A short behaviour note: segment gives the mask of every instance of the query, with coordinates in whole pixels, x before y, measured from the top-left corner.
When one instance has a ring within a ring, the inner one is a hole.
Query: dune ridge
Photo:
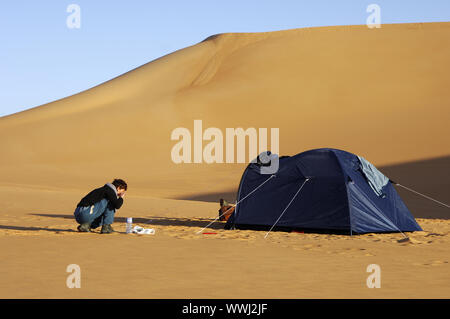
[[[447,89],[450,77],[445,71],[449,65],[450,41],[450,23],[384,24],[381,29],[373,30],[363,26],[347,26],[308,28],[258,33],[228,33],[212,36],[199,43],[167,55],[84,92],[26,111],[0,118],[0,133],[9,138],[1,140],[0,172],[4,183],[51,184],[61,187],[82,187],[88,183],[98,183],[108,176],[123,176],[142,194],[150,192],[156,196],[175,197],[195,192],[220,191],[234,187],[244,166],[240,164],[176,165],[171,161],[170,152],[175,142],[170,140],[171,131],[178,127],[192,128],[194,119],[202,119],[204,127],[231,128],[280,128],[280,154],[289,156],[308,149],[323,147],[337,147],[365,156],[377,166],[448,155],[448,126],[450,95]],[[181,173],[183,186],[179,184]]]

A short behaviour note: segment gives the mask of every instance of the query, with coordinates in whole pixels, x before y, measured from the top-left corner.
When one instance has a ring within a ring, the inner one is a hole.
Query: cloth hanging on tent
[[[379,196],[385,197],[385,195],[382,190],[384,186],[386,186],[390,179],[383,174],[373,165],[364,158],[360,156],[358,156],[360,163],[360,167],[370,186],[375,193]]]

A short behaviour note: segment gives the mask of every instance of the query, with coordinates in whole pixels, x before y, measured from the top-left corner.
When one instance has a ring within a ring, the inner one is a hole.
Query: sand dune
[[[245,164],[175,164],[171,158],[171,131],[182,126],[192,131],[194,120],[203,120],[203,128],[280,128],[280,155],[293,155],[308,149],[323,147],[340,148],[365,157],[391,178],[445,202],[449,203],[450,107],[450,23],[384,25],[379,29],[369,29],[365,26],[320,27],[261,33],[236,33],[215,35],[197,44],[165,56],[91,89],[55,102],[12,115],[0,118],[0,202],[0,231],[2,267],[0,297],[47,298],[110,298],[337,298],[446,298],[450,297],[448,247],[450,240],[449,211],[398,190],[424,230],[410,235],[411,241],[401,243],[402,234],[370,234],[351,237],[347,236],[274,232],[265,241],[260,231],[224,231],[220,222],[205,229],[210,235],[196,233],[217,216],[218,200],[222,195],[232,200]],[[118,213],[114,226],[118,232],[109,236],[77,233],[72,213],[82,195],[117,176],[130,183],[125,206]],[[65,285],[67,264],[78,263],[84,273],[82,290],[68,289]],[[134,217],[136,224],[157,229],[154,236],[123,235],[125,217]],[[383,269],[382,289],[368,289],[366,266],[375,263]],[[232,278],[223,275],[231,269],[236,270]]]
[[[308,149],[323,147],[341,148],[363,156],[377,165],[382,165],[449,155],[449,135],[450,102],[449,83],[450,23],[384,25],[381,29],[369,29],[365,26],[346,26],[298,29],[254,34],[236,33],[213,36],[200,43],[170,54],[87,91],[46,105],[0,119],[0,135],[9,137],[1,140],[0,172],[3,183],[46,185],[65,188],[84,188],[86,184],[99,184],[107,176],[121,176],[132,184],[133,191],[143,195],[173,197],[225,190],[236,186],[244,164],[178,165],[171,161],[171,150],[176,142],[170,140],[171,132],[178,127],[186,127],[192,131],[194,119],[202,119],[204,127],[231,128],[280,128],[280,154],[292,155]]]

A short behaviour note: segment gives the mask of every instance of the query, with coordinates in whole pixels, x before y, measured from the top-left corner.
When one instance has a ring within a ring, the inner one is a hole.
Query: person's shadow
[[[206,227],[210,229],[223,229],[225,223],[218,220],[208,226],[213,220],[212,218],[198,218],[194,219],[184,218],[168,217],[154,216],[150,216],[146,218],[137,217],[133,217],[133,224],[143,224],[163,226],[182,226],[187,227],[202,228]],[[53,214],[32,214],[30,215],[45,217],[66,219],[75,220],[73,215]],[[126,217],[115,217],[114,222],[117,223],[126,223],[127,219]],[[48,230],[48,228],[33,227],[37,230]],[[60,229],[58,230],[50,230],[51,231],[65,231]],[[27,230],[33,230],[32,228]]]
[[[18,226],[4,225],[0,225],[0,229],[10,230],[29,231],[40,231],[59,232],[77,232],[73,229],[68,229],[54,228],[36,227]]]

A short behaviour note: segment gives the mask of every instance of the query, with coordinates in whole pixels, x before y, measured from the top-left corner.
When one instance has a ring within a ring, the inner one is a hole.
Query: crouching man
[[[120,179],[116,179],[111,183],[107,183],[102,187],[95,189],[85,196],[78,204],[74,213],[76,221],[80,224],[77,228],[79,232],[89,232],[97,227],[102,226],[100,233],[111,233],[114,231],[111,225],[113,223],[115,211],[121,207],[123,203],[123,199],[127,190],[127,186],[126,182]]]

